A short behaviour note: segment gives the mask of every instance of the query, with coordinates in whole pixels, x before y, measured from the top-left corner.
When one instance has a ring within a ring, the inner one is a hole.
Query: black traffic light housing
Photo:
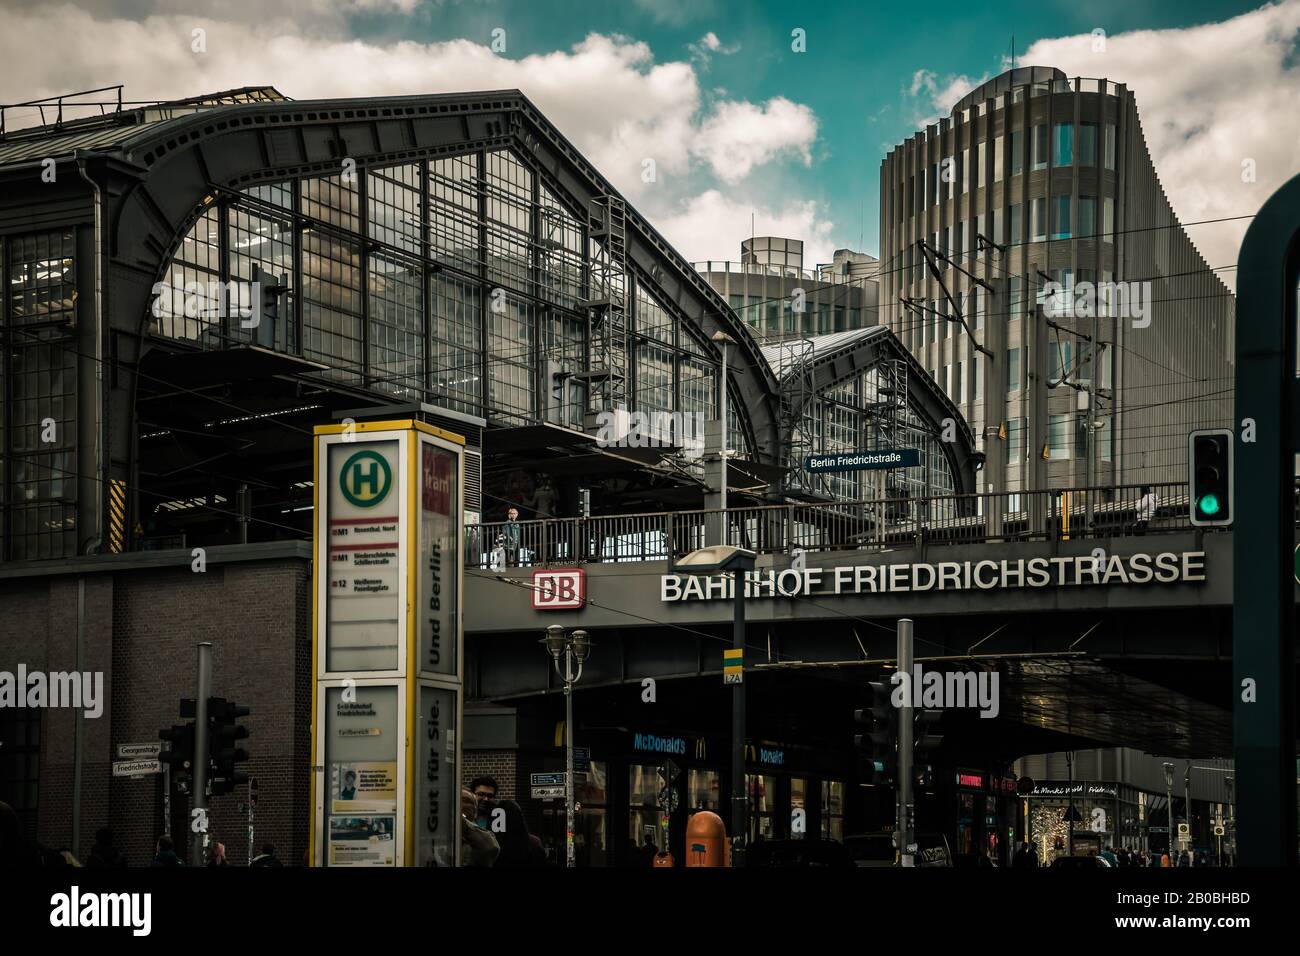
[[[233,792],[238,786],[248,782],[248,775],[238,770],[237,764],[248,760],[248,751],[236,746],[236,742],[249,736],[248,728],[237,722],[252,711],[248,706],[234,703],[223,698],[213,697],[208,700],[210,786],[212,794],[217,795]]]
[[[167,748],[161,750],[159,756],[160,762],[170,767],[173,774],[178,778],[192,776],[195,742],[195,727],[192,722],[170,726],[159,731],[159,739],[168,744]]]
[[[891,688],[883,682],[870,682],[867,686],[870,699],[869,707],[855,709],[855,721],[862,730],[853,737],[855,746],[867,762],[866,777],[871,782],[883,784],[893,781],[896,775],[897,763],[898,709],[891,703]]]
[[[1194,430],[1189,436],[1189,506],[1191,523],[1196,526],[1227,526],[1232,524],[1232,500],[1234,485],[1233,433],[1227,429]]]

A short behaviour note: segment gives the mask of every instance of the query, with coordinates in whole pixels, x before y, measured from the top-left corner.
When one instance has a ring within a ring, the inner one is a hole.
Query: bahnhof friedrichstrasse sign
[[[1100,556],[1087,554],[1077,556],[800,568],[757,570],[746,574],[745,597],[751,600],[801,597],[916,592],[1129,585],[1164,585],[1205,581],[1205,555],[1203,551]],[[667,574],[661,576],[661,601],[721,600],[733,598],[733,578]]]

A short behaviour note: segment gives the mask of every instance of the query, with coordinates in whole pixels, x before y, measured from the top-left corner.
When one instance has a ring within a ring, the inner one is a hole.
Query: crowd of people
[[[462,866],[477,867],[543,867],[551,864],[540,837],[530,831],[522,809],[517,802],[498,798],[499,787],[494,778],[484,775],[472,779],[468,789],[462,790]]]
[[[1124,868],[1135,867],[1142,868],[1201,867],[1219,865],[1203,850],[1194,851],[1154,852],[1106,845],[1099,850],[1090,850],[1089,857],[1100,860],[1100,866]],[[1048,865],[1040,860],[1038,852],[1032,844],[1026,842],[1019,845],[1012,859],[1012,868],[1035,868]]]

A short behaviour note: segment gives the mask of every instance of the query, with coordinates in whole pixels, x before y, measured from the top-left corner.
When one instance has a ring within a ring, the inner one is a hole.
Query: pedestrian
[[[499,789],[498,785],[493,777],[486,775],[480,775],[471,780],[469,788],[476,802],[475,821],[480,828],[491,830],[491,821],[492,811],[496,805],[496,799]]]
[[[261,853],[250,862],[250,866],[255,867],[283,867],[283,864],[276,855],[275,847],[269,842],[262,846]]]
[[[226,856],[226,848],[224,844],[219,842],[214,841],[209,850],[209,859],[207,865],[209,867],[224,867],[229,865]]]
[[[513,506],[508,509],[507,520],[503,526],[504,544],[508,566],[518,566],[518,562],[521,536],[521,529],[519,523],[519,510]]]
[[[544,852],[538,856],[523,812],[519,804],[511,800],[502,800],[497,805],[504,813],[503,828],[494,834],[501,850],[493,863],[494,867],[517,868],[539,867],[544,861]]]
[[[86,863],[87,868],[125,868],[127,864],[124,856],[114,845],[113,831],[108,827],[102,827],[96,833],[95,842]]]
[[[170,835],[164,834],[157,840],[156,854],[150,866],[159,867],[177,867],[185,865],[174,849],[174,844]]]
[[[491,867],[500,853],[500,846],[492,833],[475,822],[477,805],[473,792],[463,789],[461,793],[462,829],[462,866],[471,867]]]
[[[1112,867],[1118,867],[1119,863],[1112,846],[1107,845],[1101,851],[1100,856]]]
[[[1013,857],[1012,868],[1038,868],[1040,864],[1038,858],[1037,853],[1030,842],[1022,842],[1017,849]]]
[[[1137,506],[1136,515],[1137,519],[1135,530],[1135,535],[1144,535],[1150,522],[1154,517],[1158,504],[1158,498],[1151,486],[1140,486],[1140,496]]]

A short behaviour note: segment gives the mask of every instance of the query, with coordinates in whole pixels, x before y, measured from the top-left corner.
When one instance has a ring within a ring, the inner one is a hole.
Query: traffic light
[[[274,348],[276,327],[279,319],[280,297],[289,291],[287,277],[277,277],[253,264],[252,280],[256,301],[249,303],[253,309],[256,322],[252,336],[254,345],[270,349]]]
[[[236,764],[249,759],[248,751],[236,746],[236,742],[249,736],[248,728],[237,722],[252,711],[247,705],[240,705],[222,698],[213,697],[208,700],[210,783],[212,795],[218,795],[233,792],[236,787],[248,781],[248,775],[237,769]]]
[[[867,686],[870,699],[869,707],[855,709],[855,721],[862,731],[854,735],[855,747],[862,753],[868,765],[866,777],[872,782],[884,784],[893,780],[896,773],[897,759],[896,748],[898,725],[898,711],[893,705],[890,698],[891,692],[889,685],[881,682],[870,682]]]
[[[917,709],[914,713],[914,725],[913,742],[917,763],[923,762],[922,758],[930,755],[942,745],[943,734],[937,732],[937,725],[943,716],[943,711],[936,709]]]
[[[195,740],[193,723],[186,723],[159,730],[159,739],[168,744],[167,748],[160,751],[159,758],[160,762],[169,766],[173,774],[179,778],[192,775]]]
[[[1234,480],[1233,449],[1233,433],[1226,429],[1192,431],[1189,437],[1189,503],[1191,524],[1198,526],[1226,526],[1232,524],[1232,500]]]

